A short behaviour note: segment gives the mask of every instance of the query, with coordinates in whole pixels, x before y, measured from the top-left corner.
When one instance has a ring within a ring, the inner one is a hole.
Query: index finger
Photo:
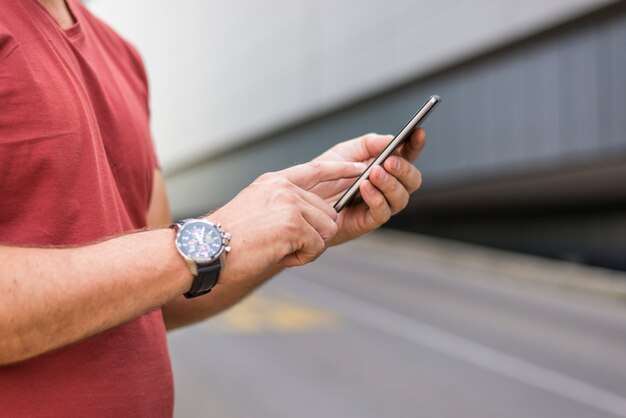
[[[295,166],[282,170],[283,175],[294,184],[305,190],[310,190],[318,184],[322,182],[347,178],[354,178],[362,174],[366,168],[365,164],[358,162],[332,161],[311,161],[311,162]]]

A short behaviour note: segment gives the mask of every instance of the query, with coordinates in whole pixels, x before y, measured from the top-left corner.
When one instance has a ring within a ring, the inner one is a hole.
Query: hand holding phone
[[[428,100],[405,126],[394,138],[389,144],[371,163],[366,169],[338,200],[334,205],[334,209],[339,212],[355,198],[359,191],[360,184],[365,180],[367,180],[372,169],[376,165],[382,165],[387,158],[401,145],[409,138],[414,131],[425,119],[441,100],[439,96],[433,95]]]

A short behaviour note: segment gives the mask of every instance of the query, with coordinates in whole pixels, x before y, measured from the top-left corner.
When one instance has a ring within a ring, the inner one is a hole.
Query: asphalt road
[[[538,281],[518,279],[545,276],[544,265],[527,258],[518,263],[491,251],[438,248],[435,255],[417,238],[377,235],[331,251],[310,266],[288,270],[251,297],[222,316],[169,336],[176,386],[176,417],[299,417],[362,417],[626,417],[626,300],[602,294],[557,287]],[[593,280],[594,270],[561,265],[554,274],[562,281],[575,276]]]

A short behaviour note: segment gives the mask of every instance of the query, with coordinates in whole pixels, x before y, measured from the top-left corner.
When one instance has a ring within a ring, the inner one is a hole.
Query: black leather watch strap
[[[198,265],[198,275],[194,277],[190,290],[183,295],[187,298],[192,298],[200,296],[210,292],[217,282],[218,280],[221,268],[221,262],[218,260],[210,265],[202,266]]]
[[[190,290],[183,294],[187,298],[194,298],[209,293],[216,284],[218,280],[222,266],[221,259],[218,259],[207,265],[202,265],[196,264],[198,274],[194,276]],[[169,226],[178,233],[179,229],[190,219],[184,219]]]

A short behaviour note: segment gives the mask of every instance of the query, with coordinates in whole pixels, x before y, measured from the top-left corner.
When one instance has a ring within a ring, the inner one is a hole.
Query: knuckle
[[[307,241],[303,249],[300,253],[301,254],[300,258],[303,264],[309,263],[317,259],[324,251],[326,247],[325,243],[321,237],[316,234],[312,234]]]
[[[326,248],[326,244],[322,237],[318,236],[317,237],[313,245],[314,245],[314,260],[318,257],[324,252]]]
[[[287,188],[291,186],[291,183],[288,179],[281,175],[276,175],[276,176],[272,178],[272,182],[275,187],[282,188]]]
[[[387,204],[387,199],[386,199],[381,195],[377,195],[374,199],[374,206],[380,212],[384,212],[388,205]]]
[[[284,177],[279,175],[275,175],[277,176],[273,176],[264,182],[264,184],[268,190],[266,192],[275,199],[280,202],[289,196],[294,195],[291,191],[292,183]]]
[[[324,233],[322,237],[324,241],[324,242],[329,240],[333,238],[338,233],[339,229],[338,225],[334,222],[330,221],[326,225]]]
[[[399,159],[399,166],[398,171],[401,175],[405,176],[409,176],[415,167],[414,168],[413,164],[403,158],[394,157]]]
[[[389,200],[389,205],[391,208],[393,213],[396,213],[406,207],[408,203],[409,199],[409,192],[403,187],[400,186],[397,191],[394,195],[392,199]]]
[[[336,222],[338,218],[338,213],[333,209],[331,207],[328,211],[328,214],[331,220],[334,225],[337,225]],[[325,201],[324,203],[326,204]]]
[[[298,196],[292,193],[280,192],[279,194],[278,192],[277,200],[282,204],[290,207],[294,207],[298,204],[299,200]],[[293,210],[289,210],[291,216],[295,215],[297,212]]]
[[[281,234],[289,241],[296,239],[301,235],[302,225],[301,218],[297,212],[291,211],[285,211],[280,217],[282,218],[281,227]]]
[[[374,202],[375,207],[372,214],[379,223],[386,223],[390,219],[392,214],[391,209],[388,204],[385,198],[381,196],[375,199],[375,204]]]
[[[401,210],[407,207],[407,206],[409,202],[409,193],[405,191],[404,191],[401,196],[399,204],[397,208],[397,211]]]
[[[257,183],[260,183],[268,181],[272,179],[276,174],[275,172],[266,172],[257,177],[258,178],[254,181]]]
[[[385,223],[389,221],[392,215],[390,208],[387,206],[385,206],[384,210],[383,210],[379,220],[381,223]]]
[[[298,211],[294,210],[288,210],[286,215],[285,216],[286,221],[291,228],[297,231],[300,231],[302,227],[302,222],[303,220],[301,215]]]
[[[336,222],[332,221],[330,225],[330,230],[333,237],[339,232],[339,226]]]
[[[306,164],[312,169],[317,170],[321,168],[322,164],[320,161],[311,161],[307,163]]]
[[[310,171],[309,180],[315,183],[317,183],[318,179],[322,176],[323,164],[322,162],[318,161],[311,161],[305,164],[309,170]]]
[[[306,253],[301,256],[302,261],[301,265],[304,265],[310,263],[314,261],[318,258],[318,254],[316,253]]]
[[[412,191],[414,191],[418,190],[421,186],[423,181],[423,177],[421,171],[420,171],[416,169],[416,176],[414,188]]]

